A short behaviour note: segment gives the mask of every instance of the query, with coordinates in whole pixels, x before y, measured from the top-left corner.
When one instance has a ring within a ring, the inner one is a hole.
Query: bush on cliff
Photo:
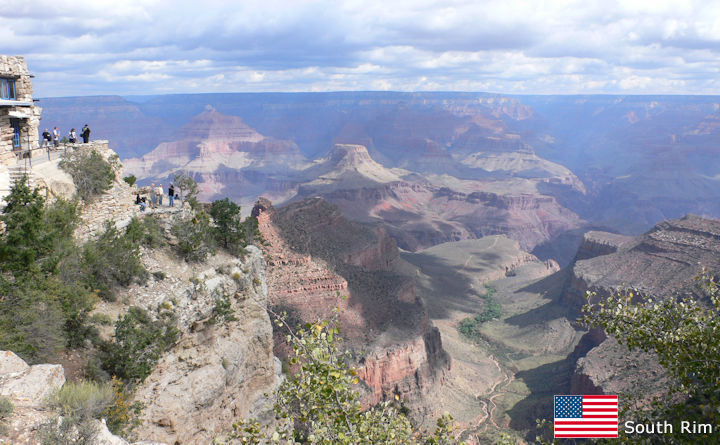
[[[151,372],[163,352],[173,345],[179,334],[174,316],[167,311],[159,314],[157,319],[153,319],[147,311],[138,307],[130,307],[127,313],[116,322],[114,341],[101,344],[101,358],[103,366],[110,375],[116,376],[126,382],[142,382]]]
[[[132,218],[126,229],[126,236],[134,243],[150,248],[162,247],[165,243],[165,230],[159,220],[155,215],[147,215],[140,220],[136,217]]]
[[[216,253],[216,243],[210,221],[209,215],[203,211],[198,211],[193,215],[188,217],[176,219],[171,228],[171,232],[177,239],[175,250],[183,259],[189,262],[195,262],[204,261],[208,255]]]
[[[197,199],[198,192],[198,183],[187,173],[184,172],[174,175],[174,184],[179,191],[182,202],[187,202],[193,210],[197,210],[199,207],[199,203]]]
[[[452,434],[454,428],[452,418],[447,414],[438,419],[436,431],[430,435],[424,435],[414,430],[408,418],[391,402],[386,402],[366,410],[362,409],[356,386],[359,382],[356,372],[348,365],[349,353],[340,351],[337,345],[340,341],[339,330],[333,321],[323,321],[308,325],[296,333],[289,329],[285,322],[280,318],[277,322],[290,330],[287,339],[293,350],[292,364],[298,367],[297,372],[286,379],[276,393],[277,397],[273,409],[282,426],[273,431],[263,428],[257,421],[241,422],[234,425],[234,434],[229,438],[252,444],[269,443],[293,444],[298,443],[335,444],[359,444],[436,445],[457,443]]]
[[[73,257],[76,248],[72,235],[78,219],[77,204],[59,199],[48,206],[37,190],[30,190],[24,177],[14,185],[6,199],[6,204],[1,218],[7,228],[0,237],[0,268],[5,272],[0,280],[0,347],[12,350],[31,363],[52,359],[64,346],[79,346],[95,333],[87,323],[89,313],[96,299],[75,279],[66,280],[62,273],[66,261]]]
[[[713,425],[713,435],[683,434],[678,427],[670,434],[651,434],[642,436],[649,443],[717,443],[720,423],[720,308],[720,285],[715,277],[709,276],[699,278],[700,286],[706,296],[705,302],[690,298],[671,297],[661,301],[654,300],[635,289],[627,290],[611,296],[597,304],[585,306],[582,320],[588,327],[600,327],[632,350],[637,349],[655,354],[674,382],[666,395],[655,399],[651,406],[626,404],[624,417],[645,424],[667,421],[678,426],[682,420]],[[622,437],[612,443],[636,443],[638,437]]]
[[[114,300],[114,288],[118,286],[127,286],[136,280],[146,277],[147,273],[140,259],[139,241],[136,233],[129,233],[127,228],[124,233],[120,233],[112,222],[108,222],[103,233],[97,239],[88,241],[83,247],[79,274],[85,277],[85,282],[104,299],[110,301]]]
[[[115,173],[111,163],[105,160],[102,155],[95,150],[86,150],[81,148],[67,153],[62,159],[59,164],[60,168],[67,172],[72,178],[78,194],[83,200],[87,201],[111,188],[115,177]]]
[[[246,239],[245,228],[240,213],[241,207],[227,198],[215,201],[211,204],[210,211],[214,224],[213,231],[216,242],[221,246],[230,252],[236,255],[242,254],[247,244]]]
[[[79,211],[77,203],[58,199],[48,206],[37,189],[31,189],[24,175],[21,180],[14,184],[9,195],[4,199],[7,203],[0,218],[5,226],[0,242],[0,267],[6,271],[11,271],[16,274],[32,270],[41,270],[45,272],[55,272],[58,261],[63,255],[62,249],[73,243],[72,234],[78,221]]]

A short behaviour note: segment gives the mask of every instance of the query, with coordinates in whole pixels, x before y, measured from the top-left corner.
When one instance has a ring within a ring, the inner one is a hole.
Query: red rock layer
[[[411,282],[394,280],[389,269],[398,254],[396,245],[382,229],[356,229],[356,236],[341,245],[336,236],[339,231],[347,231],[349,223],[336,208],[321,200],[308,200],[283,211],[284,224],[292,221],[293,230],[283,230],[278,227],[276,212],[268,200],[261,198],[251,212],[258,220],[259,229],[266,242],[264,248],[268,262],[267,275],[269,298],[273,305],[287,309],[304,322],[331,317],[333,307],[340,306],[340,326],[348,347],[361,355],[356,366],[359,376],[368,388],[364,401],[368,405],[399,396],[411,405],[434,385],[442,383],[445,370],[449,369],[449,358],[443,349],[439,331],[430,325],[424,308]],[[307,253],[297,245],[313,245],[325,258]],[[276,351],[282,355],[285,348],[280,344]],[[323,242],[313,243],[318,235],[323,237]],[[346,299],[338,299],[338,294],[350,296]],[[295,235],[288,240],[288,232]]]

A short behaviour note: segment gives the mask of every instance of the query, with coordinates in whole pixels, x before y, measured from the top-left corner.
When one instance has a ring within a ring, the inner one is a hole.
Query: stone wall
[[[17,157],[13,145],[13,129],[11,125],[11,118],[19,118],[21,141],[20,149],[24,150],[38,146],[38,129],[41,116],[41,108],[33,105],[33,89],[29,71],[23,56],[12,56],[0,55],[0,78],[15,79],[17,105],[0,105],[0,163],[7,165],[14,163]]]

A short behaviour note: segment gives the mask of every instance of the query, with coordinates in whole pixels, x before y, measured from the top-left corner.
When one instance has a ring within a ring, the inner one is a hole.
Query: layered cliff
[[[715,271],[720,269],[720,221],[689,215],[681,219],[662,222],[643,235],[633,238],[599,232],[589,232],[579,251],[563,296],[565,302],[576,307],[585,303],[585,291],[591,291],[597,294],[594,301],[623,288],[635,287],[655,299],[662,299],[672,295],[681,295],[691,298],[702,298],[694,280],[704,269]],[[667,377],[654,355],[630,350],[595,329],[587,335],[594,347],[583,357],[578,360],[572,382],[572,390],[588,393],[637,392],[641,399],[661,393],[667,384]]]
[[[208,105],[203,113],[195,116],[173,137],[171,142],[163,142],[150,152],[138,158],[124,160],[126,172],[136,175],[143,183],[172,181],[174,175],[184,171],[198,180],[201,200],[208,200],[218,195],[226,196],[236,200],[256,196],[261,192],[276,191],[281,193],[285,187],[283,173],[304,164],[305,160],[293,142],[266,137],[243,122],[239,117],[223,115]]]
[[[441,243],[501,234],[518,241],[524,250],[529,250],[583,224],[577,215],[560,205],[554,197],[538,192],[538,184],[547,179],[514,178],[501,175],[495,179],[477,180],[461,180],[448,175],[424,176],[397,168],[389,169],[374,161],[365,147],[357,145],[337,145],[329,155],[301,173],[311,179],[299,184],[296,199],[320,196],[336,205],[352,220],[367,222],[381,222],[402,248],[415,251]]]
[[[267,287],[265,281],[265,266],[262,252],[251,245],[242,261],[221,252],[200,265],[177,264],[170,266],[167,261],[173,261],[163,252],[145,252],[144,261],[155,268],[162,266],[167,275],[163,280],[154,280],[141,287],[130,288],[126,297],[132,303],[146,308],[169,307],[177,316],[182,334],[177,344],[164,354],[150,375],[136,390],[135,399],[145,404],[137,434],[142,439],[178,444],[205,444],[229,431],[233,423],[242,418],[263,417],[267,411],[265,393],[271,392],[279,382],[280,365],[273,355],[272,327],[267,314]],[[219,295],[228,296],[235,320],[215,324],[211,318]]]
[[[691,215],[680,219],[662,222],[646,233],[633,239],[608,234],[603,236],[604,242],[617,247],[610,247],[616,252],[576,262],[572,271],[572,283],[565,297],[568,302],[582,303],[585,290],[595,290],[603,295],[623,287],[637,287],[655,298],[660,298],[678,293],[686,293],[697,295],[694,278],[705,268],[712,270],[720,270],[720,221]]]
[[[428,320],[424,305],[416,295],[413,283],[392,271],[398,256],[398,249],[382,228],[353,223],[345,219],[338,208],[321,199],[317,198],[298,202],[276,209],[266,199],[259,200],[252,212],[258,216],[260,230],[267,242],[264,248],[269,258],[268,277],[269,296],[271,303],[289,311],[300,319],[308,321],[329,317],[337,305],[341,310],[339,315],[342,332],[347,344],[357,355],[356,369],[367,388],[365,403],[372,404],[398,395],[412,406],[428,388],[440,383],[449,365],[449,358],[443,349],[439,333]],[[348,299],[340,299],[338,295],[347,295]]]

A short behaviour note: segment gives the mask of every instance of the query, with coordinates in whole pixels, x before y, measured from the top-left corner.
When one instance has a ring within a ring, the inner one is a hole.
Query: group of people
[[[41,148],[48,148],[52,145],[53,147],[58,148],[60,144],[60,134],[58,127],[54,127],[52,133],[46,128],[42,134],[42,141]],[[80,134],[83,140],[83,143],[88,143],[90,137],[91,131],[87,123],[85,124]],[[74,127],[68,132],[67,139],[68,137],[68,142],[74,144],[78,142],[78,136]]]
[[[149,189],[149,204],[146,197],[141,197],[140,192],[137,193],[135,203],[140,206],[140,210],[144,211],[148,205],[154,208],[158,205],[162,205],[163,203],[164,190],[161,183],[156,186],[153,182]],[[178,197],[175,191],[174,185],[171,182],[168,188],[169,207],[174,207],[174,202]]]

